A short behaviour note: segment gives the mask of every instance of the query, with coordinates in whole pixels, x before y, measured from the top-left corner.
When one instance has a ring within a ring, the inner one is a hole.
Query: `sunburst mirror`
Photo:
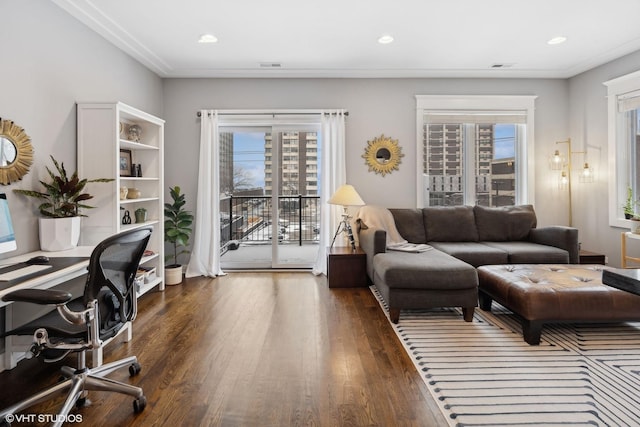
[[[382,134],[381,136],[367,142],[367,146],[365,152],[362,156],[369,168],[368,170],[376,173],[380,173],[383,177],[394,170],[399,170],[398,166],[401,162],[402,152],[397,140],[395,140]]]
[[[29,136],[24,131],[24,129],[18,126],[12,121],[0,118],[0,184],[6,185],[19,180],[28,172],[30,167],[33,162],[33,150]]]

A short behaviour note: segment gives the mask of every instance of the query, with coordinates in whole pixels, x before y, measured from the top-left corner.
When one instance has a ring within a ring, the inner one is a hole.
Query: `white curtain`
[[[326,255],[325,248],[329,245],[341,219],[341,207],[326,204],[338,187],[346,183],[346,168],[345,113],[344,109],[336,111],[326,112],[322,115],[321,137],[322,136],[320,183],[320,227],[319,252],[312,272],[317,275],[327,274]]]
[[[194,233],[195,237],[189,264],[187,265],[186,277],[205,276],[213,277],[224,274],[220,266],[220,208],[219,179],[219,146],[218,115],[216,110],[201,110],[201,130],[197,200]]]

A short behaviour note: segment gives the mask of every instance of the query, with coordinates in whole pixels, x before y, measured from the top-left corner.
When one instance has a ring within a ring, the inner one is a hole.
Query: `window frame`
[[[630,221],[624,218],[622,207],[626,200],[627,187],[633,184],[629,162],[625,161],[628,154],[624,143],[626,119],[622,116],[626,113],[618,113],[618,101],[623,96],[640,90],[640,70],[608,81],[603,83],[607,88],[608,130],[609,186],[608,184],[609,225],[613,227],[630,228]],[[639,194],[640,188],[633,188],[633,194]]]
[[[534,204],[535,186],[535,169],[529,164],[534,158],[534,122],[535,100],[538,96],[524,95],[416,95],[416,158],[417,208],[424,207],[422,171],[422,160],[424,156],[423,132],[424,116],[427,111],[437,111],[458,112],[462,115],[474,111],[486,113],[494,112],[499,113],[510,112],[525,112],[526,117],[524,134],[520,135],[521,126],[517,126],[517,137],[521,135],[523,147],[516,147],[516,161],[519,166],[516,171],[516,204]],[[468,185],[474,179],[469,174],[465,174],[465,185],[464,202],[468,205],[469,199]],[[470,152],[464,156],[474,156]],[[476,184],[472,182],[472,187]]]

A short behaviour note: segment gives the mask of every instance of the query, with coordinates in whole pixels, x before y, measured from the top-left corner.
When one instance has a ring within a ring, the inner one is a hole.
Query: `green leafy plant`
[[[164,207],[165,221],[165,241],[173,245],[173,254],[166,255],[166,260],[172,259],[172,264],[167,266],[171,268],[180,266],[178,259],[179,255],[190,253],[186,248],[189,243],[189,239],[192,232],[191,226],[194,218],[190,211],[184,210],[185,200],[185,195],[181,193],[179,185],[169,189],[173,203],[165,203]]]
[[[16,189],[12,190],[16,193],[44,200],[38,207],[41,214],[46,217],[59,218],[82,216],[87,216],[80,213],[80,209],[90,209],[94,207],[83,203],[93,198],[90,194],[83,192],[85,188],[86,184],[96,182],[109,182],[114,180],[104,178],[88,180],[79,178],[76,171],[69,177],[63,163],[58,163],[52,155],[50,157],[58,174],[56,174],[46,166],[46,170],[50,178],[50,182],[38,181],[44,186],[45,190],[41,192],[32,190]]]
[[[625,204],[623,206],[623,211],[627,219],[633,218],[635,215],[635,206],[636,204],[633,199],[633,191],[631,187],[627,187],[627,196]]]

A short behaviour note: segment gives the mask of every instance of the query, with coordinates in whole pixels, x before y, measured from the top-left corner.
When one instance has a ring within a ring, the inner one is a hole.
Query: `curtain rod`
[[[276,112],[242,112],[238,111],[222,112],[219,114],[224,115],[269,115],[273,116],[280,115],[304,115],[323,114],[327,115],[336,114],[338,113],[323,112],[321,111],[317,111],[313,111],[305,112],[282,112],[284,111]],[[197,111],[197,117],[201,117],[202,113],[201,111]],[[345,110],[344,115],[349,117],[349,112]]]

